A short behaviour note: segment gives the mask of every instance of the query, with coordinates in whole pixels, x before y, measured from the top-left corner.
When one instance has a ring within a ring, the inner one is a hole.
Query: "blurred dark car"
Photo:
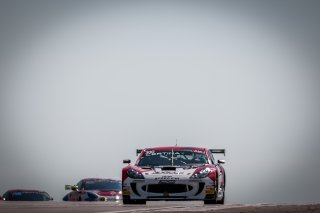
[[[2,197],[3,200],[8,201],[49,201],[54,199],[47,193],[48,192],[36,190],[30,189],[14,189],[12,190],[8,190],[7,193],[6,191]]]
[[[97,178],[88,178],[80,180],[76,185],[65,185],[65,189],[68,190],[73,190],[63,197],[63,201],[117,201],[122,200],[122,185],[120,180],[109,179]]]

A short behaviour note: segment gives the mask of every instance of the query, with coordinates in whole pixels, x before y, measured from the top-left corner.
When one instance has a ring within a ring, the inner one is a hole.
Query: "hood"
[[[151,169],[148,171],[142,172],[143,175],[146,181],[150,180],[151,181],[158,180],[163,183],[173,183],[178,180],[184,180],[189,181],[192,175],[206,169],[210,169],[210,173],[207,176],[198,178],[200,179],[208,177],[209,178],[213,181],[215,181],[217,176],[216,173],[217,172],[215,166],[211,165],[198,165],[194,166],[174,167],[171,166],[167,167],[155,167]]]
[[[188,178],[197,170],[202,168],[206,168],[206,166],[200,165],[198,166],[187,166],[183,167],[177,166],[169,166],[153,167],[146,171],[143,171],[142,174],[144,175],[145,179],[175,179],[175,180],[179,179]]]

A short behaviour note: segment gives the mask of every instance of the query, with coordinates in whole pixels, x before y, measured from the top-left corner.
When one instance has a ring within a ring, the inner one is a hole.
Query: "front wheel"
[[[204,204],[215,204],[218,202],[215,200],[204,200]]]
[[[146,200],[134,200],[130,199],[130,196],[123,196],[123,203],[124,205],[129,204],[146,204]]]
[[[225,198],[225,192],[223,188],[223,196],[221,200],[217,200],[217,198],[215,198],[204,200],[204,204],[224,204]]]
[[[223,196],[222,200],[219,200],[215,202],[218,204],[224,204],[225,198],[225,191],[223,191]]]
[[[225,189],[226,181],[226,177],[224,174],[224,184],[222,194],[223,192],[223,198],[222,199],[217,201],[217,204],[224,204],[225,202]]]

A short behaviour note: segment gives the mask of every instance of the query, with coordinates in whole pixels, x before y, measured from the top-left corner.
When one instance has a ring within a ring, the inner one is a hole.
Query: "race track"
[[[240,204],[210,205],[204,205],[203,202],[194,201],[178,202],[169,202],[163,201],[149,202],[145,205],[123,205],[122,203],[100,202],[26,202],[0,201],[0,213],[31,213],[50,212],[60,213],[65,212],[70,213],[74,212],[85,213],[105,213],[109,212],[120,213],[129,213],[142,212],[146,213],[153,212],[211,212],[219,213],[228,212],[252,212],[260,213],[265,212],[307,212],[320,213],[320,204],[299,204],[301,205],[293,204],[256,204],[252,205]]]

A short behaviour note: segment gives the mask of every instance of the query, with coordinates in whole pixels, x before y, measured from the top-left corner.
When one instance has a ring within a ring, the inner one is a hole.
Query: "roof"
[[[80,181],[119,181],[121,180],[117,180],[108,178],[85,178]]]
[[[7,192],[35,192],[42,193],[46,193],[49,194],[45,191],[38,190],[32,189],[10,189],[12,190],[7,190]]]
[[[159,147],[147,148],[144,150],[171,150],[169,151],[174,150],[197,150],[205,152],[207,150],[206,148],[198,147],[192,147],[176,146],[165,146],[163,147]]]

